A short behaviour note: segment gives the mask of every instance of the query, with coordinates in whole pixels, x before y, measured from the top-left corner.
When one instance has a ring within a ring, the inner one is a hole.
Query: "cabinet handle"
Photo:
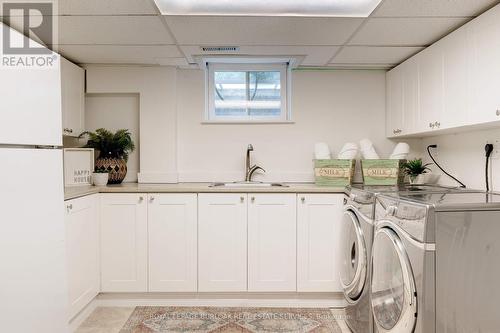
[[[302,203],[305,203],[305,197],[302,197],[301,200]]]
[[[251,197],[251,202],[254,203],[255,201],[255,197]]]
[[[63,131],[67,133],[73,133],[73,130],[68,128],[64,128]]]
[[[153,203],[155,199],[155,197],[151,196],[149,200],[150,203]]]
[[[496,111],[496,115],[499,116],[500,116],[500,109],[497,109]]]
[[[434,126],[434,124],[433,123],[429,123],[429,128],[433,128]]]
[[[435,122],[435,126],[439,128],[440,126],[440,122]]]
[[[67,205],[67,209],[68,211],[73,209],[73,205],[72,204],[68,204],[70,205]]]
[[[144,199],[141,195],[139,198],[139,203],[141,203],[145,200]]]
[[[244,197],[242,197],[244,196],[240,197],[240,202],[243,203],[244,201]]]

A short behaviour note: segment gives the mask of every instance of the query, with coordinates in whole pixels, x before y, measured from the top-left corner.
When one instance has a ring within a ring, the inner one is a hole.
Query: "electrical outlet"
[[[500,157],[500,139],[495,139],[493,140],[487,140],[486,144],[493,144],[493,149],[490,159],[499,159]]]

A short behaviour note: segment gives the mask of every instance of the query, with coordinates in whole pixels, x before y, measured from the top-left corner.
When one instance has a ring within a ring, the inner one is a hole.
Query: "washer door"
[[[341,247],[342,257],[342,265],[340,279],[346,299],[351,302],[355,302],[360,296],[366,283],[367,265],[367,255],[365,242],[362,230],[358,219],[355,213],[350,210],[345,210],[341,226],[342,240],[343,243]]]
[[[406,251],[402,242],[398,235],[390,228],[385,227],[376,232],[372,250],[372,272],[371,295],[372,310],[376,324],[380,332],[413,332],[416,323],[417,303],[414,277]]]

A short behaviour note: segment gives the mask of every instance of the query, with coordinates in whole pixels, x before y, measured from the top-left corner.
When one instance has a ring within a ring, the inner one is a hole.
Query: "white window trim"
[[[206,83],[205,96],[206,104],[203,122],[201,123],[208,124],[274,124],[293,123],[291,120],[290,95],[291,83],[291,69],[288,63],[211,63],[207,62],[205,65],[205,77]],[[254,116],[247,118],[239,116],[231,117],[228,116],[220,117],[215,116],[215,102],[214,75],[214,71],[280,71],[281,97],[281,110],[280,117],[258,117]]]

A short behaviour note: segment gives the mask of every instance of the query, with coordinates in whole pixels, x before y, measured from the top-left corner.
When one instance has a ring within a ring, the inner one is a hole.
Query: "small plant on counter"
[[[422,175],[430,171],[429,166],[433,164],[431,163],[424,164],[421,158],[417,159],[410,160],[403,164],[403,170],[410,178],[411,183],[413,183],[417,180],[418,176]]]
[[[100,172],[109,173],[109,184],[118,184],[122,182],[127,173],[127,163],[129,155],[135,149],[135,145],[131,137],[131,132],[127,129],[120,129],[114,133],[104,128],[99,128],[95,132],[87,131],[80,134],[79,138],[87,136],[88,140],[84,148],[93,148],[100,153],[99,154],[95,164],[95,171]]]

